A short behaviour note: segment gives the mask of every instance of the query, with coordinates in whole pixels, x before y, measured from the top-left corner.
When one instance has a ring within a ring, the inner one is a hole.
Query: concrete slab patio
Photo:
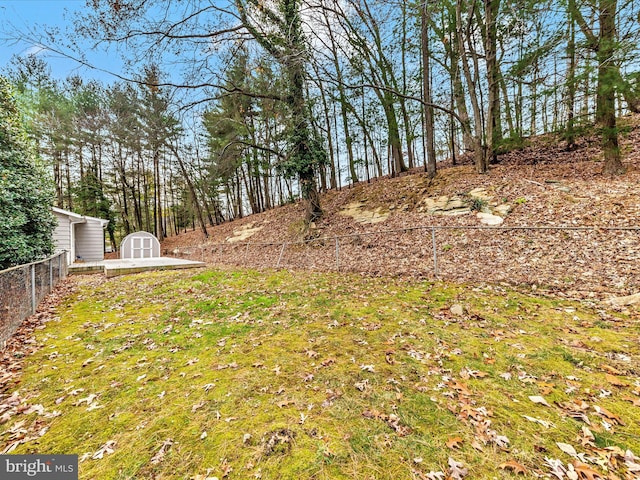
[[[167,257],[158,257],[156,258],[125,259],[105,260],[97,262],[91,262],[75,263],[69,266],[69,274],[78,274],[103,273],[108,277],[110,277],[152,270],[163,270],[176,269],[195,268],[207,265],[203,262]]]

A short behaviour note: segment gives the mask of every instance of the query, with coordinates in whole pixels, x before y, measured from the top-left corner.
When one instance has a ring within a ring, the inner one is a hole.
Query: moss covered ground
[[[30,407],[0,426],[0,448],[13,453],[77,453],[80,458],[80,479],[205,478],[330,479],[537,478],[563,472],[570,478],[636,478],[640,451],[640,318],[637,310],[615,311],[606,306],[560,300],[495,286],[477,287],[347,275],[202,269],[197,272],[156,272],[106,279],[76,277],[77,291],[57,307],[57,317],[35,333],[43,348],[25,360],[21,383],[16,387]]]

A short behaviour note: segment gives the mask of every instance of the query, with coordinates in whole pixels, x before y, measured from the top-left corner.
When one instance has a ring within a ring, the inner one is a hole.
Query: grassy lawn
[[[602,305],[589,305],[517,293],[502,287],[471,287],[331,274],[202,270],[140,274],[99,281],[94,277],[77,277],[78,292],[59,307],[58,317],[36,333],[44,347],[27,360],[18,392],[32,407],[0,426],[0,447],[16,453],[78,453],[81,479],[169,478],[356,479],[533,478],[569,471],[567,478],[639,478],[640,434],[640,319],[637,311],[615,312]]]

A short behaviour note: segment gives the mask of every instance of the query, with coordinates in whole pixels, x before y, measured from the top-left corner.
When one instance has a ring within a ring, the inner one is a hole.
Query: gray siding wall
[[[73,259],[71,256],[72,247],[71,240],[71,232],[70,223],[68,217],[54,212],[54,215],[58,223],[53,232],[53,239],[56,252],[57,251],[67,250],[67,264],[72,263]]]
[[[104,259],[104,231],[100,222],[87,219],[86,223],[75,224],[76,250],[75,255],[85,261],[100,261]]]

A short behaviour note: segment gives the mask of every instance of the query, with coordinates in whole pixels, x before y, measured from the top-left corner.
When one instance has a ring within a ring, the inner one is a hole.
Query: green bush
[[[31,262],[50,255],[53,250],[52,232],[55,225],[55,221],[50,209],[53,196],[52,188],[45,172],[37,166],[34,153],[21,120],[10,83],[4,78],[0,76],[0,270],[16,265]]]

